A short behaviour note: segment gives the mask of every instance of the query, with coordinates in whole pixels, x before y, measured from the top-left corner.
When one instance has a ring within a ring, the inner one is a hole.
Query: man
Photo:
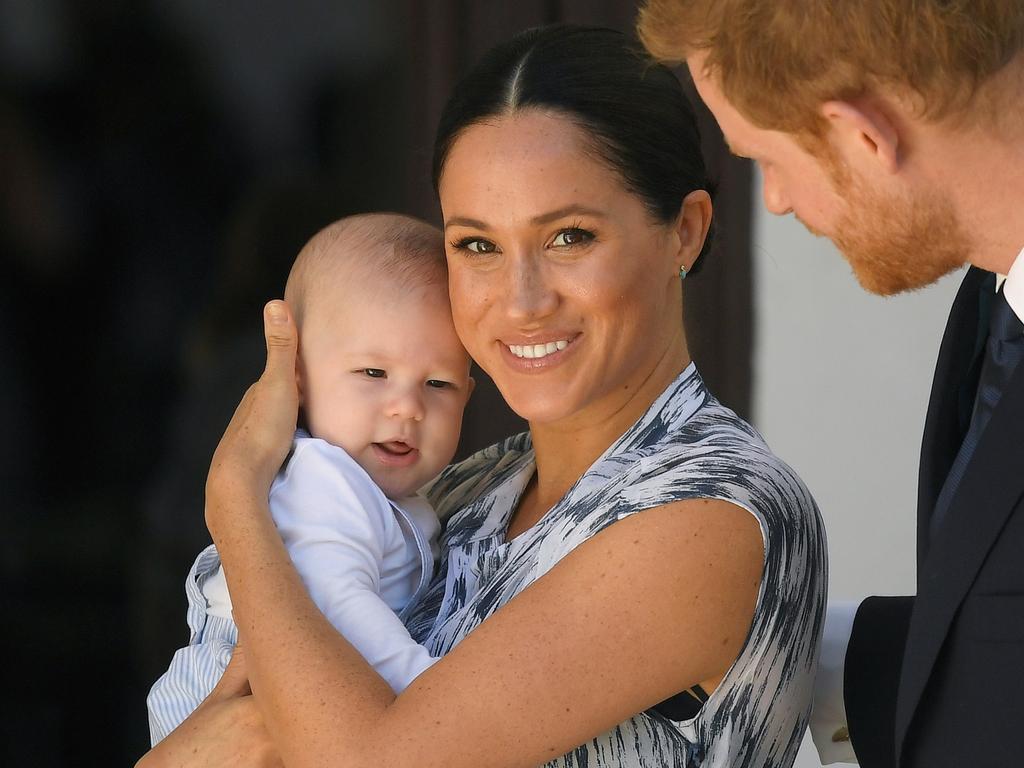
[[[814,232],[831,238],[847,258],[863,288],[888,295],[926,285],[967,262],[971,265],[953,305],[941,347],[925,426],[919,480],[917,597],[866,599],[853,611],[830,606],[812,730],[824,761],[854,757],[835,749],[848,738],[865,768],[1024,765],[1024,506],[1024,363],[1024,195],[1024,2],[1009,0],[646,0],[638,23],[641,38],[656,57],[687,62],[698,92],[715,115],[734,153],[756,159],[763,172],[765,206],[775,214],[793,213]]]

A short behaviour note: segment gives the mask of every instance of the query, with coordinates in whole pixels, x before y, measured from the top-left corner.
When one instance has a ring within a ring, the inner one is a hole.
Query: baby
[[[398,693],[435,660],[423,648],[412,641],[400,618],[433,575],[439,523],[432,509],[417,491],[451,461],[458,442],[463,410],[473,386],[468,357],[454,330],[448,296],[442,234],[435,227],[411,218],[393,214],[369,214],[342,219],[315,235],[298,255],[284,293],[299,328],[300,423],[289,458],[270,489],[271,515],[313,600],[331,622]],[[167,672],[155,683],[147,699],[153,745],[160,741],[200,704],[222,675],[237,639],[227,587],[216,550],[212,546],[199,555],[187,578],[189,645],[177,651]]]

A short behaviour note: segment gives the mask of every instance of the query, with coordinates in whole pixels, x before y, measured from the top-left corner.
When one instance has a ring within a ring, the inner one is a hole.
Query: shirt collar
[[[1024,249],[1022,249],[1011,266],[1003,283],[1003,292],[1008,304],[1018,318],[1024,321]]]

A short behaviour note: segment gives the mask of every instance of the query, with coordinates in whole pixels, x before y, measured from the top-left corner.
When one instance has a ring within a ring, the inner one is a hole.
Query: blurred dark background
[[[0,764],[7,766],[129,765],[149,746],[144,695],[176,649],[187,641],[182,581],[195,554],[207,543],[202,494],[209,457],[241,394],[262,368],[261,305],[281,293],[291,259],[315,229],[343,215],[370,210],[398,210],[438,221],[428,176],[434,126],[452,83],[491,45],[523,28],[562,20],[631,29],[636,9],[632,0],[433,0],[161,0],[0,0],[0,240],[4,361],[0,382],[1,596],[4,616]],[[746,414],[750,397],[749,168],[728,157],[704,114],[707,157],[720,182],[718,248],[704,272],[687,285],[688,328],[698,363],[721,400]],[[473,397],[460,454],[465,454],[521,427],[486,381]]]

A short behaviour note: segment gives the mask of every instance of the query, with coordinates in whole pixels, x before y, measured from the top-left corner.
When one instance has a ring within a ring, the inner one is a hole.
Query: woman
[[[710,225],[711,207],[694,120],[673,74],[646,61],[620,34],[604,30],[563,27],[530,31],[493,50],[457,88],[441,120],[433,167],[445,223],[453,314],[462,341],[531,429],[443,472],[429,493],[446,522],[440,572],[408,624],[412,636],[442,658],[397,697],[310,603],[270,521],[265,497],[285,456],[296,418],[294,327],[282,302],[267,305],[268,359],[266,373],[244,398],[214,457],[207,487],[207,521],[225,564],[244,649],[208,702],[144,760],[145,765],[277,765],[327,765],[506,766],[788,765],[793,761],[806,722],[825,594],[825,549],[820,521],[808,491],[750,427],[712,398],[689,358],[682,326],[682,279],[696,271]]]

